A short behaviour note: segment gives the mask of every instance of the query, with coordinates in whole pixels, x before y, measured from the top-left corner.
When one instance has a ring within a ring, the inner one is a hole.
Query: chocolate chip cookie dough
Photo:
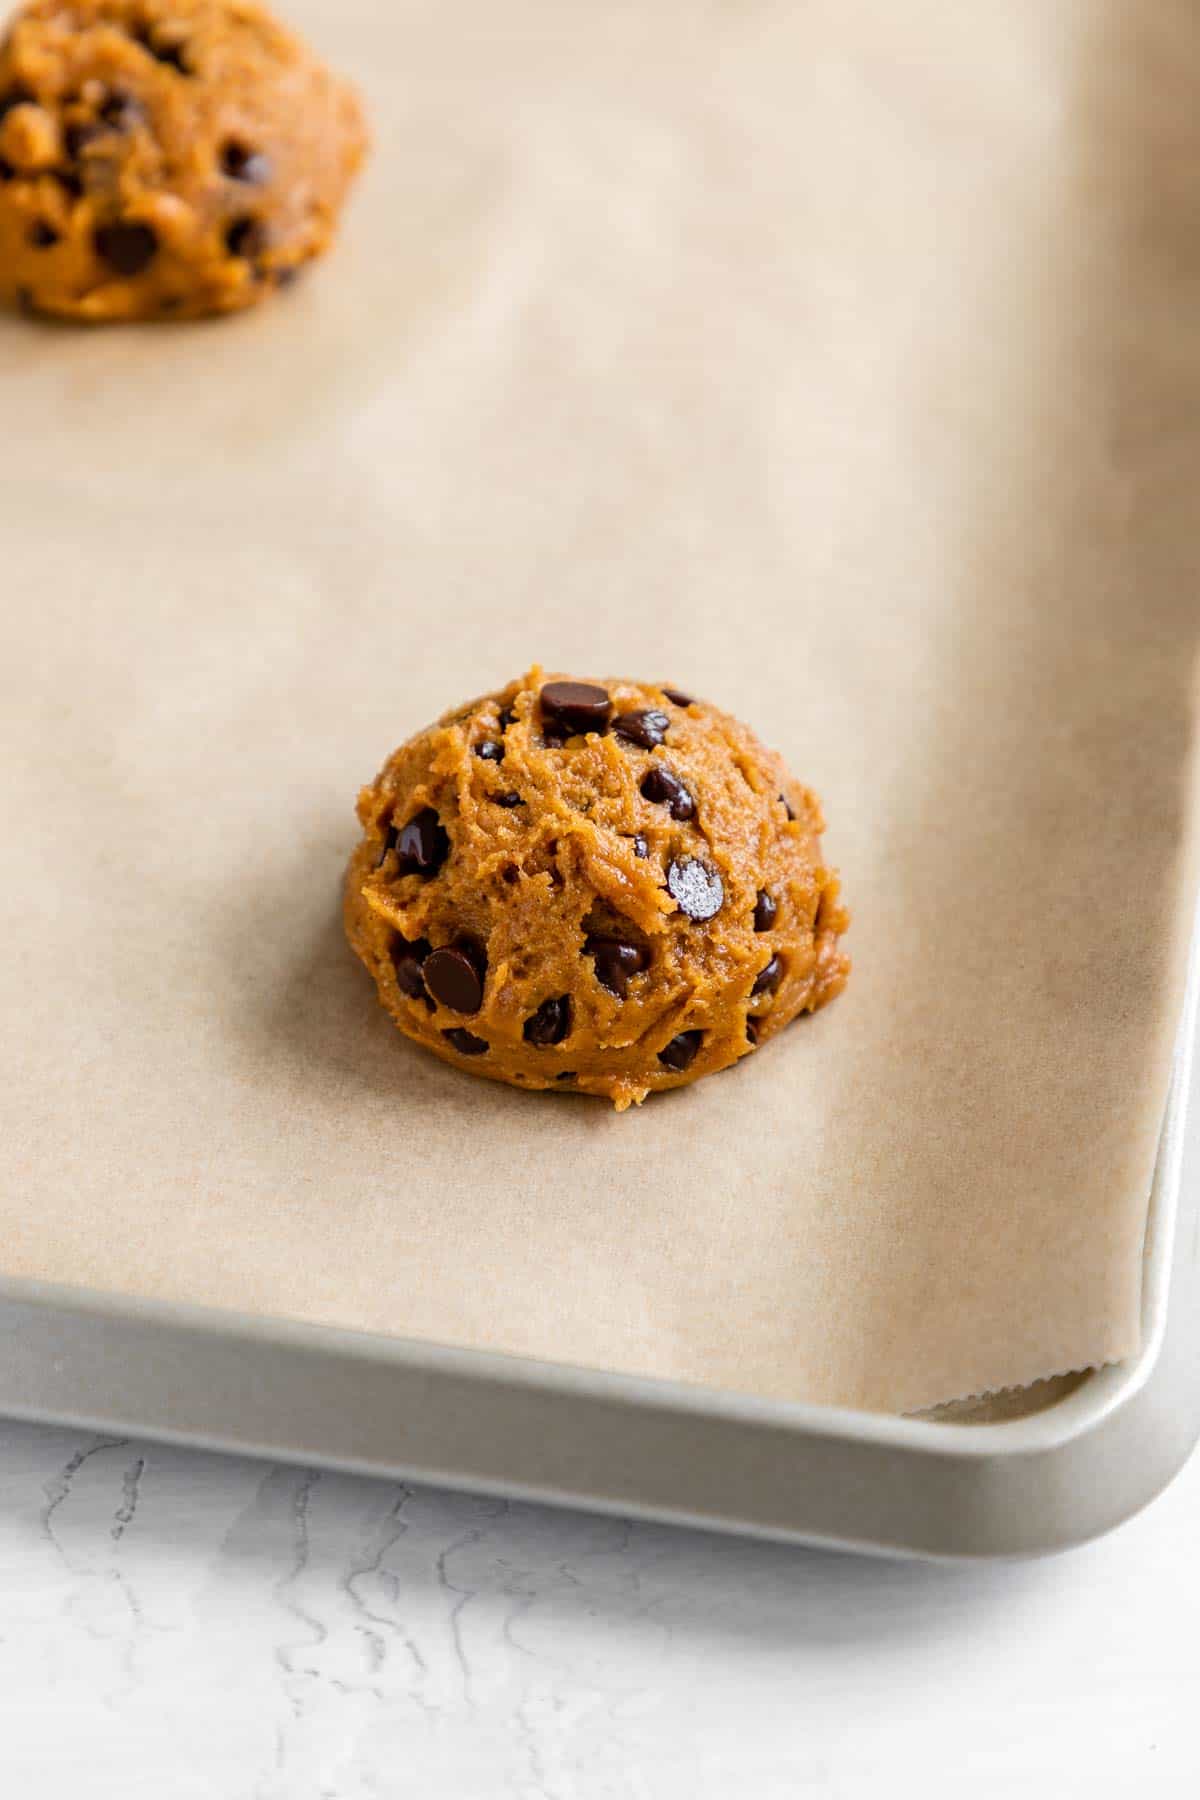
[[[358,101],[351,87],[333,77],[302,43],[251,0],[33,0],[18,13],[0,49],[0,295],[33,311],[86,320],[177,318],[244,309],[282,285],[329,246],[347,188],[365,153],[366,133]]]
[[[380,999],[402,1031],[456,1066],[521,1087],[581,1091],[610,1098],[620,1111],[657,1090],[684,1085],[755,1052],[800,1014],[815,1011],[841,992],[850,968],[839,941],[848,924],[836,876],[822,863],[820,802],[736,719],[671,687],[615,679],[600,684],[545,677],[536,667],[525,677],[448,715],[397,749],[357,802],[364,835],[349,864],[345,894],[346,934],[376,983]]]

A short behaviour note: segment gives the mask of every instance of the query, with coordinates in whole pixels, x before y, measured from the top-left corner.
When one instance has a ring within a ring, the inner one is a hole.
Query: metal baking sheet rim
[[[1048,1553],[1095,1538],[1147,1504],[1179,1470],[1200,1434],[1200,1183],[1183,1184],[1200,976],[1200,938],[1196,935],[1148,1214],[1141,1351],[1134,1360],[1097,1371],[1045,1410],[997,1423],[963,1424],[817,1407],[323,1327],[0,1278],[0,1413],[222,1450],[841,1549],[942,1559],[1016,1557]]]

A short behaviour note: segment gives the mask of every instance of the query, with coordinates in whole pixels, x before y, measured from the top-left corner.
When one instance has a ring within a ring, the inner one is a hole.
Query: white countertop
[[[783,1800],[895,1795],[1172,1800],[1200,1792],[1200,1459],[1145,1513],[1102,1542],[1051,1561],[974,1569],[894,1564],[808,1552],[0,1421],[0,1794],[18,1800],[80,1794],[98,1800],[635,1800]]]

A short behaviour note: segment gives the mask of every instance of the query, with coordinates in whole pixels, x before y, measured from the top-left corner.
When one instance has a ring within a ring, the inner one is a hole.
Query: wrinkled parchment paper
[[[1141,1241],[1190,921],[1200,616],[1200,14],[1190,0],[752,3],[645,0],[311,0],[288,11],[368,92],[378,143],[335,260],[260,314],[216,324],[91,332],[0,321],[3,906],[0,1265],[9,1273],[873,1408],[905,1409],[1126,1355],[1136,1347]],[[823,796],[854,920],[847,996],[738,1069],[619,1118],[598,1102],[504,1091],[431,1061],[396,1035],[342,941],[337,894],[359,785],[404,735],[536,659],[583,674],[665,677],[743,714]]]

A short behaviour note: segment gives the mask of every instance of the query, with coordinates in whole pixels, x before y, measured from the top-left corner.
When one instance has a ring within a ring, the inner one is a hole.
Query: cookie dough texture
[[[329,73],[306,46],[250,0],[34,0],[17,14],[0,49],[0,295],[33,311],[82,320],[177,318],[237,310],[255,304],[328,248],[349,185],[366,152],[366,132],[355,91]]]
[[[799,1015],[817,1010],[842,990],[850,968],[839,941],[847,925],[836,877],[822,861],[820,802],[737,719],[671,688],[622,680],[581,684],[533,670],[521,680],[454,712],[399,747],[358,801],[363,837],[351,859],[345,888],[345,923],[351,945],[371,973],[384,1006],[403,1033],[465,1070],[519,1086],[605,1095],[621,1110],[655,1091],[686,1084],[755,1053]]]

